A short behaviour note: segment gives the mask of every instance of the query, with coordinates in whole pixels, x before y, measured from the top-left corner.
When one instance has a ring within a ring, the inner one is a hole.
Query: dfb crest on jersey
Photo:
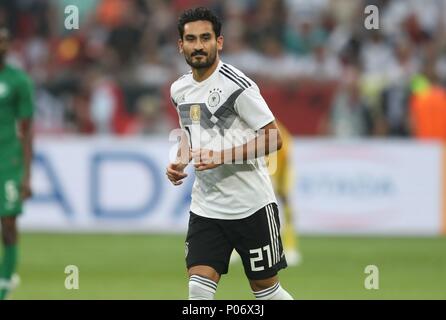
[[[201,116],[201,112],[200,105],[196,104],[190,107],[190,116],[191,120],[196,122],[200,121]]]
[[[211,107],[215,107],[219,104],[221,99],[219,94],[223,92],[219,89],[215,88],[209,92],[210,94],[208,98],[208,105]]]

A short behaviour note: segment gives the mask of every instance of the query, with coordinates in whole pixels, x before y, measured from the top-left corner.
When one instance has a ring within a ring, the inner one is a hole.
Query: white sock
[[[9,290],[12,289],[12,281],[8,279],[4,278],[0,278],[0,290],[5,289]]]
[[[217,283],[211,280],[201,276],[197,275],[192,275],[189,279],[189,300],[213,300],[217,287]]]
[[[285,290],[281,287],[280,283],[278,282],[273,286],[269,288],[255,292],[253,290],[253,293],[255,296],[257,300],[294,300],[292,296]]]

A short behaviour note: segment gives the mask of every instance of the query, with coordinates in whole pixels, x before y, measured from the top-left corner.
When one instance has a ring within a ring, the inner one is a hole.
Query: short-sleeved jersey
[[[257,131],[273,121],[274,117],[260,93],[259,89],[255,83],[234,67],[220,61],[212,75],[202,82],[195,81],[191,73],[181,76],[171,87],[171,97],[178,113],[181,127],[187,132],[192,149],[207,149],[219,151],[244,144],[254,138]],[[268,204],[276,201],[264,156],[239,164],[225,163],[213,169],[195,172],[196,177],[192,192],[191,211],[198,215],[210,218],[223,219],[241,219],[249,216]]]
[[[23,154],[19,138],[17,134],[17,120],[31,118],[33,114],[33,110],[32,87],[31,82],[27,75],[22,71],[6,64],[0,71],[0,171],[19,166],[23,163],[22,155]]]

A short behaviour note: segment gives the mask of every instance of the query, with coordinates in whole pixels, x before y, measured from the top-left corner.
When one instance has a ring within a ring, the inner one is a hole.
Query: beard
[[[205,69],[211,67],[214,63],[216,59],[216,50],[215,50],[208,53],[204,53],[204,52],[201,53],[202,55],[200,60],[194,59],[194,58],[197,54],[194,52],[189,55],[185,55],[185,59],[189,66],[190,66],[195,69]]]

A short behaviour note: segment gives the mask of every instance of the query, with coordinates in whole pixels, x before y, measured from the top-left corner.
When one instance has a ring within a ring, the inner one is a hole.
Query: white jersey
[[[255,132],[275,120],[273,115],[262,97],[256,84],[237,69],[220,61],[216,69],[211,76],[202,82],[198,82],[193,79],[192,73],[186,74],[173,83],[171,87],[171,97],[179,115],[180,125],[187,132],[192,149],[202,148],[219,151],[234,146],[242,145],[255,137]],[[223,164],[213,169],[201,171],[195,171],[196,178],[192,192],[191,211],[198,215],[210,218],[223,219],[241,219],[249,216],[270,203],[277,202],[274,193],[264,157],[249,160],[243,164]]]

